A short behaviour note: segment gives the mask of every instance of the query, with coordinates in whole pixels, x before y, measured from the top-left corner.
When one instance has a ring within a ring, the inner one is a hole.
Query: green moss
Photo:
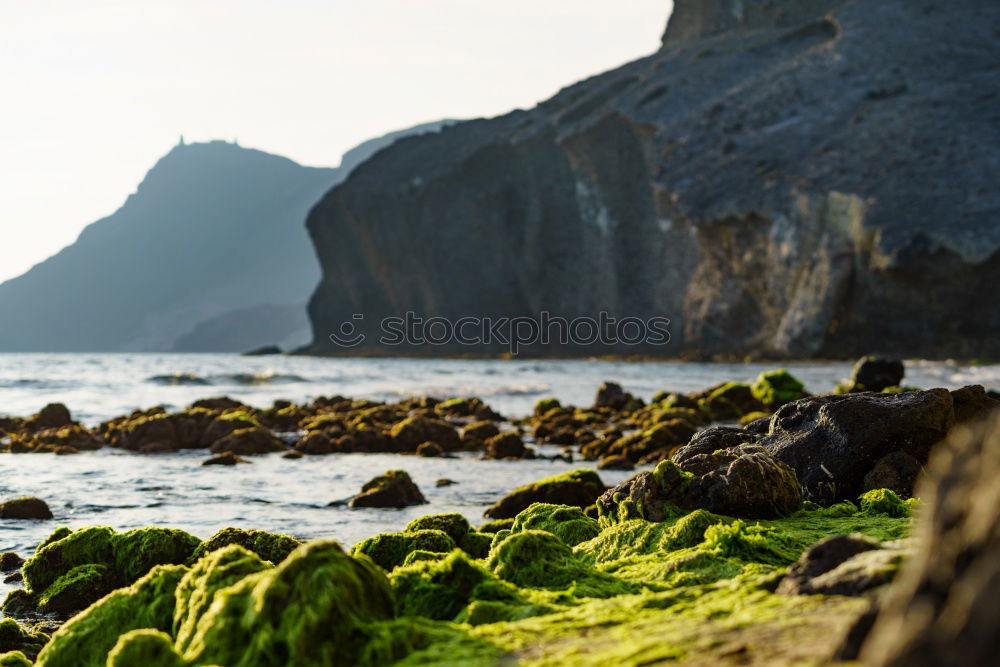
[[[27,590],[34,593],[41,592],[50,586],[61,576],[78,566],[95,563],[109,564],[113,562],[113,553],[111,539],[115,533],[109,527],[87,527],[70,533],[39,548],[33,556],[26,561],[22,567],[22,572]]]
[[[217,417],[218,421],[233,422],[239,422],[236,426],[237,429],[256,427],[262,426],[255,416],[244,410],[235,410],[222,414]]]
[[[449,623],[417,618],[400,618],[371,625],[366,630],[369,640],[356,663],[364,667],[380,667],[391,664],[400,667],[416,665],[493,665],[498,663],[503,653],[494,643],[472,636],[459,627]]]
[[[481,525],[478,530],[479,532],[484,533],[495,534],[501,530],[508,529],[513,525],[514,518],[508,518],[504,519],[499,519],[487,522]]]
[[[22,651],[13,651],[0,654],[0,667],[31,667],[32,664]]]
[[[404,532],[412,532],[427,529],[439,530],[445,532],[455,543],[459,543],[466,534],[470,532],[471,527],[467,519],[458,513],[423,516],[410,522],[406,527]]]
[[[108,653],[114,648],[120,635],[136,629],[154,629],[166,632],[171,629],[175,605],[175,589],[187,570],[184,566],[169,565],[155,567],[130,587],[116,590],[71,619],[57,631],[39,655],[36,665],[40,667],[105,667]]]
[[[41,542],[36,548],[36,553],[49,544],[62,539],[74,531],[68,527],[63,526],[63,527],[58,528]]]
[[[30,631],[12,619],[0,619],[0,653],[18,652],[27,657],[34,658],[49,639],[47,635]]]
[[[797,400],[806,396],[803,384],[785,369],[779,369],[774,371],[762,372],[751,387],[752,394],[771,411],[787,403]]]
[[[197,626],[197,630],[183,656],[187,662],[198,665],[215,664],[231,667],[285,667],[289,665],[325,665],[356,664],[367,642],[365,627],[375,622],[389,620],[393,613],[392,593],[385,575],[367,558],[351,558],[336,543],[319,541],[303,545],[275,568],[249,575],[236,584],[218,591],[212,604]]]
[[[148,629],[141,629],[128,632],[120,637],[108,656],[107,667],[185,667],[187,664],[174,649],[171,636],[158,630]]]
[[[442,560],[419,562],[393,571],[391,582],[398,616],[421,616],[436,620],[451,620],[473,600],[492,600],[518,604],[522,601],[515,587],[499,580],[490,572],[475,564],[462,551],[454,551]]]
[[[904,501],[893,491],[889,489],[877,489],[865,493],[859,498],[861,514],[868,516],[877,516],[881,515],[894,518],[904,518],[909,516],[915,503],[913,499]]]
[[[556,408],[560,408],[561,404],[559,400],[553,397],[548,398],[544,398],[537,401],[534,406],[534,414],[537,416],[541,416]]]
[[[518,488],[508,494],[486,511],[486,516],[495,519],[512,518],[534,503],[546,503],[570,505],[583,508],[589,506],[606,488],[599,476],[592,470],[575,470],[545,478]]]
[[[249,575],[269,569],[271,565],[262,560],[259,556],[238,545],[232,544],[212,552],[199,560],[194,566],[180,581],[175,592],[176,603],[171,626],[178,648],[182,651],[187,649],[195,632],[198,621],[204,616],[218,591],[237,583]]]
[[[409,553],[406,557],[402,564],[404,567],[418,562],[429,561],[436,561],[443,560],[446,556],[446,554],[421,550],[417,550]]]
[[[482,559],[488,556],[492,543],[494,535],[486,533],[470,532],[464,536],[458,544],[461,549],[474,558],[478,559]]]
[[[586,516],[581,508],[562,505],[536,503],[517,515],[511,528],[512,534],[529,530],[542,530],[553,534],[570,547],[596,537],[600,531],[597,521]]]
[[[75,567],[60,577],[38,597],[38,610],[43,613],[69,616],[95,602],[115,588],[115,580],[107,565],[91,563]]]
[[[130,583],[146,573],[155,565],[174,564],[182,564],[188,561],[197,547],[201,544],[201,540],[181,530],[155,527],[147,527],[115,535],[111,539],[115,575],[122,583]]]
[[[414,551],[420,550],[438,553],[447,553],[456,548],[455,542],[444,531],[432,529],[425,529],[409,532],[378,534],[359,543],[350,550],[352,555],[364,554],[385,570],[389,571],[405,562],[407,556]]]
[[[746,425],[758,420],[770,418],[771,414],[766,412],[755,411],[746,414],[739,418],[738,422],[742,425]]]
[[[254,553],[264,560],[275,564],[281,562],[303,542],[289,536],[258,530],[243,530],[238,528],[228,527],[219,531],[199,545],[194,551],[188,560],[188,564],[192,564],[205,555],[229,545],[238,545]]]
[[[36,612],[37,598],[25,589],[13,589],[6,596],[0,608],[7,615],[20,617],[30,615]]]

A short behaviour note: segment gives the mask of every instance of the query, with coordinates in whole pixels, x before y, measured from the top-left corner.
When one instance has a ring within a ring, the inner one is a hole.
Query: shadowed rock
[[[363,486],[361,492],[349,501],[349,507],[390,508],[400,508],[413,505],[427,504],[427,501],[419,489],[406,472],[401,470],[394,470],[372,479]]]
[[[52,519],[53,515],[47,504],[41,499],[30,497],[22,497],[13,499],[0,503],[0,518],[5,519],[32,520],[43,520]]]

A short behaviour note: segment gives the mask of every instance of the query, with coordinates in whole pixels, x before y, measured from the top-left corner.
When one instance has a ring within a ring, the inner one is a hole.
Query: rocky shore
[[[350,546],[240,528],[225,528],[204,541],[182,530],[158,526],[122,531],[107,527],[57,528],[30,553],[0,553],[4,581],[21,585],[1,602],[0,665],[158,666],[460,664],[653,664],[658,663],[789,664],[862,659],[866,664],[928,664],[961,637],[967,665],[996,649],[980,627],[992,627],[984,606],[996,582],[997,497],[988,481],[1000,465],[1000,400],[979,385],[952,390],[905,387],[901,363],[868,358],[859,361],[849,382],[825,395],[810,395],[787,370],[766,371],[751,384],[730,382],[690,394],[663,391],[646,401],[607,381],[588,407],[563,406],[555,399],[540,400],[531,416],[507,419],[476,398],[441,401],[424,397],[383,404],[335,397],[259,410],[227,398],[204,399],[179,412],[147,409],[86,429],[61,404],[50,405],[33,416],[0,420],[2,443],[9,452],[66,454],[108,446],[146,455],[205,448],[212,464],[238,465],[271,451],[293,459],[343,452],[384,452],[440,458],[470,451],[485,459],[517,460],[545,456],[596,462],[512,490],[489,506],[477,526],[460,514],[429,514]],[[427,503],[424,494],[402,468],[372,479],[343,503],[360,512]],[[40,498],[0,498],[0,518],[50,522],[54,515]],[[635,468],[636,475],[609,489],[599,470]],[[953,586],[972,586],[977,596],[961,596]],[[947,606],[964,605],[964,615],[944,613]]]

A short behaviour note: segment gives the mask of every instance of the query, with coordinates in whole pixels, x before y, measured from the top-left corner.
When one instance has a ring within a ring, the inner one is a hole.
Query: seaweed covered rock
[[[509,530],[511,534],[531,530],[539,530],[552,533],[568,546],[574,546],[580,543],[594,538],[599,534],[600,529],[597,521],[585,515],[579,507],[541,503],[535,503],[517,515]]]
[[[466,418],[471,417],[481,421],[498,421],[503,418],[480,399],[475,397],[469,398],[455,398],[437,403],[434,407],[434,411],[443,417],[458,418]]]
[[[746,414],[763,410],[764,406],[749,386],[745,384],[736,382],[729,382],[713,389],[699,401],[700,408],[712,419],[716,421],[724,421],[737,419]]]
[[[509,431],[490,437],[486,442],[486,450],[484,458],[493,459],[517,459],[524,458],[529,450],[525,446],[520,436],[514,432]]]
[[[44,614],[51,614],[60,617],[68,617],[98,600],[116,587],[116,578],[107,565],[94,563],[76,566],[58,578],[39,595],[37,605],[38,611]]]
[[[352,555],[364,554],[387,572],[403,564],[411,553],[418,551],[437,553],[449,553],[457,547],[456,542],[444,531],[436,529],[421,529],[396,533],[382,533],[366,539],[354,546],[351,551]]]
[[[460,447],[461,441],[456,429],[445,421],[439,419],[416,415],[407,418],[395,424],[388,433],[399,452],[415,452],[418,446],[425,442],[434,442],[441,446],[445,451],[454,451]]]
[[[889,489],[875,489],[862,494],[859,499],[860,513],[869,516],[875,516],[882,515],[895,518],[904,518],[909,516],[912,508],[915,504],[915,499],[902,500],[896,493]]]
[[[268,430],[258,426],[237,430],[215,441],[210,447],[210,451],[217,453],[228,453],[236,455],[251,455],[285,451],[288,447]]]
[[[35,520],[43,520],[52,519],[53,515],[47,504],[43,500],[32,497],[22,497],[8,500],[0,503],[0,519]]]
[[[428,529],[439,530],[446,533],[455,543],[459,543],[471,530],[471,526],[466,518],[458,513],[428,515],[411,521],[405,528],[405,532],[411,532]]]
[[[839,500],[856,498],[861,493],[865,477],[885,455],[899,450],[921,462],[926,461],[931,447],[945,437],[954,422],[952,395],[944,388],[895,394],[879,394],[867,393],[811,397],[781,407],[770,422],[770,431],[757,442],[771,454],[795,470],[808,498],[815,501],[829,503]]]
[[[704,455],[710,455],[717,451],[733,449],[745,444],[753,444],[757,438],[753,433],[746,429],[726,426],[714,426],[698,432],[689,442],[674,453],[671,458],[680,468],[699,474],[710,471],[711,466],[699,469],[696,457]]]
[[[25,628],[12,619],[0,619],[0,654],[18,651],[28,658],[34,659],[50,638],[45,634],[31,631]]]
[[[0,572],[11,572],[20,569],[24,561],[19,555],[13,552],[0,553]]]
[[[490,421],[478,421],[463,427],[461,433],[462,445],[467,449],[480,449],[484,447],[487,440],[501,432],[494,422]]]
[[[922,465],[916,458],[902,451],[895,451],[885,455],[877,461],[875,465],[865,476],[862,482],[862,491],[889,489],[902,498],[909,498],[916,482],[923,469]]]
[[[217,592],[212,604],[196,626],[196,631],[183,655],[188,663],[200,665],[253,665],[257,667],[284,667],[290,664],[340,665],[355,664],[367,641],[363,628],[372,623],[391,619],[394,611],[391,589],[385,575],[368,560],[349,557],[336,543],[319,541],[303,545],[277,567],[246,577],[236,584]]]
[[[437,443],[428,441],[423,443],[417,447],[416,452],[417,455],[423,457],[440,457],[445,455],[445,450]]]
[[[372,479],[363,486],[360,493],[352,498],[349,502],[349,507],[398,508],[428,503],[426,499],[407,473],[401,470],[393,470]]]
[[[171,628],[178,648],[182,652],[188,648],[196,632],[198,622],[205,615],[212,603],[217,592],[240,581],[250,575],[269,569],[272,565],[262,560],[259,556],[236,544],[230,544],[212,552],[197,562],[181,579],[176,588],[174,597],[176,601]]]
[[[494,546],[486,566],[501,579],[522,587],[559,589],[567,587],[596,573],[578,558],[567,544],[550,532],[538,530],[527,530],[509,535]]]
[[[585,508],[591,505],[607,488],[595,471],[589,470],[576,470],[545,478],[524,486],[517,488],[502,498],[484,512],[485,517],[496,519],[513,518],[534,503],[544,503],[575,506]]]
[[[52,403],[46,405],[37,413],[28,420],[25,425],[30,430],[55,429],[75,424],[68,408],[63,403]]]
[[[0,667],[31,667],[32,663],[22,651],[13,651],[0,654]]]
[[[472,601],[481,600],[517,605],[524,603],[515,587],[498,579],[494,574],[474,563],[464,553],[456,551],[441,560],[421,562],[394,570],[391,579],[397,614],[401,616],[420,616],[437,620],[454,620]]]
[[[129,587],[116,590],[71,619],[58,630],[39,655],[36,665],[40,667],[105,667],[108,657],[121,635],[136,629],[153,629],[169,633],[172,627],[175,605],[175,589],[188,568],[176,565],[156,567]]]
[[[174,650],[170,636],[163,632],[152,629],[140,629],[128,632],[119,637],[115,645],[109,653],[106,663],[107,667],[130,667],[141,665],[148,667],[187,667],[188,663]]]
[[[804,390],[804,385],[784,368],[774,371],[762,372],[751,387],[752,394],[768,411],[773,411],[785,404],[795,401],[808,395]]]
[[[276,564],[282,561],[293,551],[302,544],[301,540],[285,535],[270,533],[260,530],[247,530],[231,527],[227,527],[219,531],[198,545],[193,552],[188,560],[188,564],[193,564],[207,554],[231,545],[237,545],[255,554],[264,560]]]
[[[928,466],[928,476],[917,492],[923,503],[914,536],[918,545],[916,555],[905,565],[899,582],[883,605],[860,655],[862,663],[880,666],[981,665],[994,664],[1000,644],[996,630],[1000,620],[1000,558],[1000,486],[996,481],[1000,471],[1000,414],[986,422],[957,428],[937,451]]]

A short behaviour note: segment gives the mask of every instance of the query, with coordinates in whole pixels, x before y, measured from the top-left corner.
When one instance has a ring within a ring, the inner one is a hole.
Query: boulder
[[[349,507],[388,508],[400,508],[415,505],[426,504],[427,501],[419,489],[406,472],[401,470],[393,470],[374,478],[363,486],[360,493],[352,498],[349,502]]]
[[[439,419],[422,416],[411,416],[397,423],[390,429],[389,434],[398,451],[407,452],[414,452],[419,445],[428,441],[436,442],[446,451],[452,451],[458,449],[462,443],[455,428],[446,422]]]
[[[917,667],[944,665],[994,665],[1000,648],[1000,637],[995,630],[1000,624],[1000,558],[1000,484],[1000,414],[983,423],[957,427],[944,444],[936,450],[916,494],[923,501],[914,536],[918,551],[901,570],[900,579],[882,604],[872,628],[861,649],[860,662],[872,666]]]
[[[844,562],[860,553],[880,548],[878,542],[861,535],[838,535],[822,539],[802,554],[798,561],[790,566],[786,575],[779,584],[777,592],[783,594],[790,595],[811,594],[810,582],[816,577],[832,570]]]
[[[775,410],[783,405],[807,396],[803,384],[785,369],[780,369],[774,371],[762,372],[751,387],[752,393],[768,411]]]
[[[0,572],[11,572],[19,569],[25,560],[13,552],[0,553]]]
[[[700,401],[700,407],[714,420],[718,421],[735,420],[748,413],[763,411],[765,406],[755,395],[750,386],[742,383],[730,382],[713,389]]]
[[[242,356],[262,356],[279,355],[283,353],[282,349],[276,345],[265,345],[242,353]]]
[[[30,520],[43,520],[52,519],[53,515],[48,506],[43,500],[32,497],[22,497],[13,499],[0,503],[0,518],[5,519]]]
[[[462,429],[461,436],[463,446],[470,449],[479,449],[485,446],[485,441],[494,436],[498,435],[501,432],[494,422],[490,421],[479,421],[468,425]]]
[[[417,447],[416,454],[422,457],[442,457],[445,453],[444,449],[437,443],[428,441],[421,444]]]
[[[632,470],[635,466],[631,459],[622,455],[611,455],[601,459],[597,467],[598,469],[619,470]]]
[[[295,449],[303,454],[318,455],[324,455],[336,452],[339,450],[337,443],[326,434],[322,432],[311,432],[301,438],[295,445]]]
[[[495,519],[513,518],[533,503],[545,503],[559,505],[568,505],[583,508],[590,506],[607,488],[597,474],[591,470],[576,470],[545,478],[518,488],[507,494],[484,512],[484,516]]]
[[[900,386],[905,372],[903,363],[898,360],[867,356],[858,360],[852,370],[849,387],[849,391],[870,391],[879,392],[888,387]]]
[[[524,458],[527,450],[520,436],[516,433],[509,431],[494,436],[488,439],[486,443],[486,450],[484,458],[493,459],[517,459]]]
[[[1000,409],[1000,401],[989,395],[981,385],[969,385],[951,392],[955,414],[955,423],[960,423],[984,419],[992,413]]]
[[[285,444],[267,430],[260,427],[252,427],[236,431],[218,440],[210,447],[210,451],[217,453],[227,453],[237,455],[251,455],[285,451],[287,448]]]
[[[634,398],[631,394],[624,391],[622,387],[618,384],[613,382],[604,382],[598,389],[594,403],[594,408],[609,408],[613,410],[621,410]]]
[[[909,498],[911,494],[917,479],[923,468],[918,460],[902,451],[895,451],[883,456],[865,476],[862,483],[862,492],[880,489],[889,489],[902,498]]]
[[[226,451],[217,455],[204,460],[201,464],[203,466],[217,465],[228,466],[234,466],[240,463],[249,463],[251,462],[237,455],[230,451]]]
[[[52,428],[58,428],[74,424],[71,414],[67,407],[61,403],[51,403],[44,407],[28,421],[28,427],[34,430]]]

